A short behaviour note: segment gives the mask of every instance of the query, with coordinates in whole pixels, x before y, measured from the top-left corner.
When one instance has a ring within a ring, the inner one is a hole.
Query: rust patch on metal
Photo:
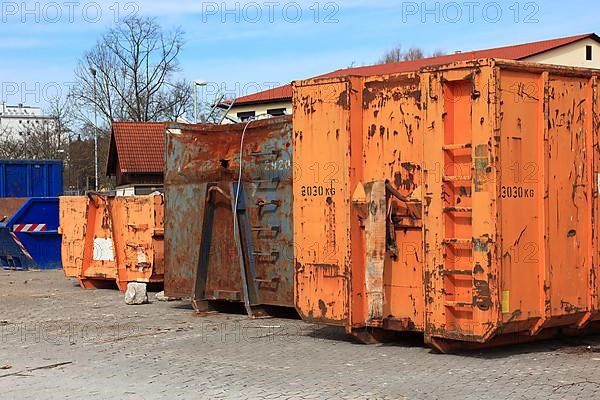
[[[474,288],[473,303],[481,310],[486,311],[490,309],[492,305],[491,294],[490,288],[488,282],[484,280],[474,280]]]
[[[319,298],[318,304],[319,308],[321,311],[321,315],[322,317],[326,317],[327,313],[327,307],[324,301],[320,299]]]
[[[487,177],[489,164],[488,153],[488,146],[484,144],[482,145],[477,145],[475,149],[474,161],[475,165],[474,178],[474,186],[475,192],[481,192],[486,190],[485,185],[487,182]]]
[[[421,96],[420,81],[420,76],[416,74],[403,74],[390,77],[384,80],[377,80],[366,82],[363,91],[363,109],[368,109],[369,107],[382,108],[387,102],[392,101],[398,102],[402,99],[413,99],[420,109]]]
[[[345,90],[339,94],[336,104],[343,108],[343,109],[348,110],[350,107],[350,100],[348,90]]]

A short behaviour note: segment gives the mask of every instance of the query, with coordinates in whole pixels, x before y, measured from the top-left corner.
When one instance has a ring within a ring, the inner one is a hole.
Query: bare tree
[[[409,48],[407,52],[404,55],[404,60],[407,61],[411,61],[420,59],[425,58],[425,54],[424,53],[421,49],[415,48]]]
[[[187,113],[190,109],[191,97],[191,87],[183,81],[175,81],[175,75],[179,70],[178,56],[183,46],[183,32],[179,29],[167,33],[151,18],[133,16],[121,20],[100,39],[93,49],[87,52],[75,69],[76,84],[72,92],[72,97],[80,109],[88,115],[96,108],[107,122],[123,120],[144,121],[173,120]]]
[[[22,156],[25,154],[24,141],[22,141],[17,133],[12,131],[10,128],[4,127],[0,132],[0,159],[13,159],[26,158]]]
[[[399,46],[398,46],[396,47],[388,50],[379,61],[380,64],[384,64],[397,62],[404,61],[404,54],[401,47]]]
[[[165,105],[164,115],[166,120],[175,121],[179,118],[183,118],[189,120],[193,120],[193,106],[192,102],[193,96],[193,85],[189,82],[181,80],[172,85],[172,90],[160,95],[160,102]]]
[[[379,61],[380,64],[394,63],[395,62],[412,61],[425,58],[426,57],[425,53],[422,49],[411,47],[407,51],[403,51],[402,47],[398,45],[386,51],[383,56]],[[443,52],[438,50],[432,54],[432,57],[443,55]]]
[[[87,123],[80,129],[78,134],[70,139],[68,146],[68,160],[65,161],[65,186],[69,193],[82,193],[87,190],[93,189],[95,177],[94,160],[94,133],[96,132],[93,124]],[[110,139],[110,129],[97,129],[98,136],[99,158],[99,179],[100,187],[106,188],[110,188],[114,187],[114,180],[105,175]]]

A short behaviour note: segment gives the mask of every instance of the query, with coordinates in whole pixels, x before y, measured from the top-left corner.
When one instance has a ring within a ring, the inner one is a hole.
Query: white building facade
[[[55,119],[48,115],[44,114],[40,107],[29,106],[21,104],[11,105],[2,102],[0,109],[0,138],[6,139],[11,138],[17,138],[20,136],[27,135],[28,132],[44,128],[49,128],[55,123]]]

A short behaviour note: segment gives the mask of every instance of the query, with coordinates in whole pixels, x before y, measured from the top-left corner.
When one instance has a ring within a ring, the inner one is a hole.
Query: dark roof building
[[[107,166],[107,175],[116,177],[117,187],[136,185],[162,185],[164,178],[163,172],[164,166],[164,135],[167,123],[159,122],[113,122]]]

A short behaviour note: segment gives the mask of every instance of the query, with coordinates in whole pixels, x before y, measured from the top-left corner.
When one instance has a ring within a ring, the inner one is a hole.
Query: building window
[[[245,112],[241,112],[237,113],[237,116],[240,121],[246,121],[253,117],[255,117],[256,113],[255,111],[249,111]]]
[[[586,60],[588,61],[592,61],[593,59],[593,47],[591,45],[587,45],[586,48]]]
[[[275,109],[268,109],[266,113],[272,116],[281,116],[286,115],[286,108],[277,108]]]

